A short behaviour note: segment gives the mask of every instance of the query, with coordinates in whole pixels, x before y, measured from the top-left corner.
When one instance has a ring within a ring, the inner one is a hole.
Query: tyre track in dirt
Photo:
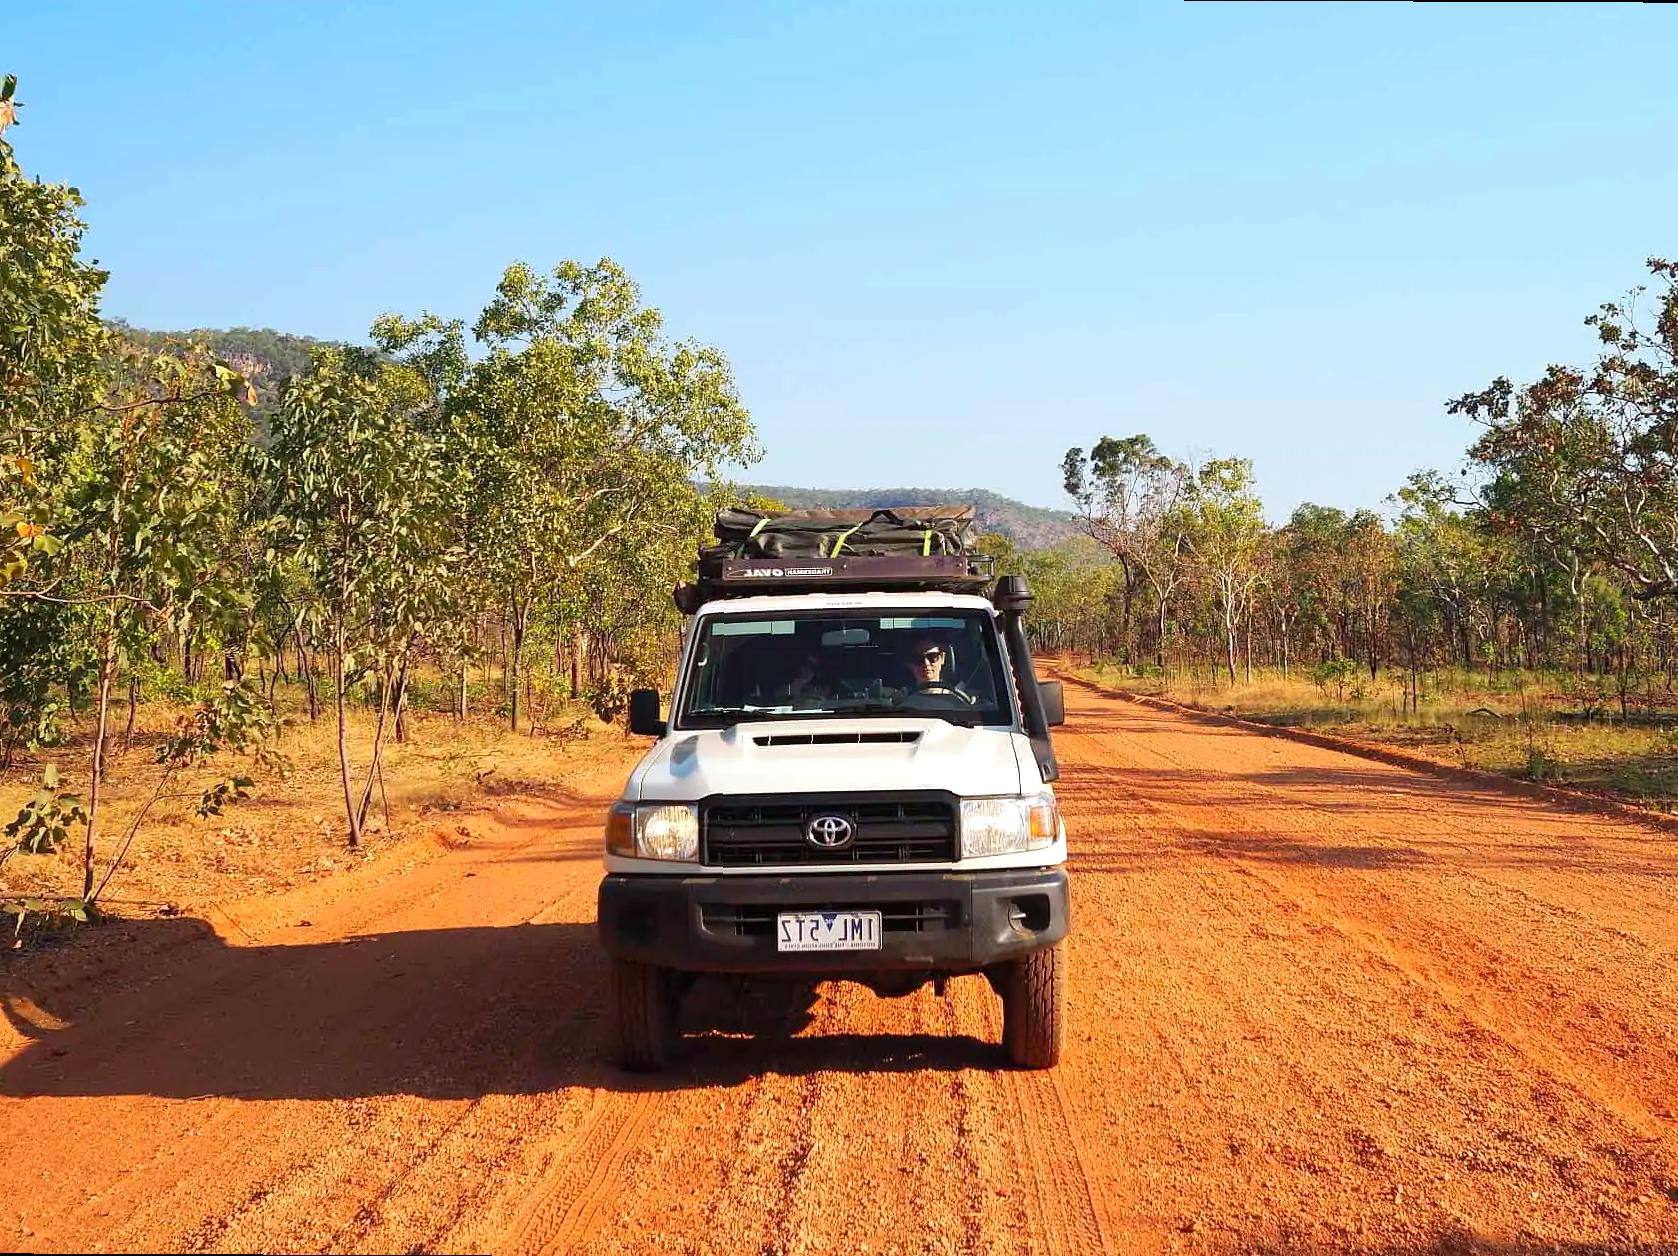
[[[585,1233],[620,1186],[619,1176],[626,1158],[634,1151],[653,1113],[659,1097],[650,1091],[628,1096],[613,1096],[598,1104],[570,1150],[558,1163],[559,1172],[536,1189],[533,1209],[503,1237],[499,1249],[517,1256],[539,1256],[568,1251],[576,1234]]]
[[[1091,1185],[1082,1148],[1083,1140],[1056,1073],[1024,1073],[1005,1071],[998,1074],[1006,1092],[1009,1121],[1033,1199],[1032,1232],[1044,1251],[1076,1253],[1105,1253],[1113,1250],[1107,1238],[1103,1204]],[[988,1002],[981,1009],[987,1038],[1001,1040],[1001,1010]]]

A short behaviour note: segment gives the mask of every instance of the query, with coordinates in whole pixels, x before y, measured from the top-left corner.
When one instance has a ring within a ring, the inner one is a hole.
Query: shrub
[[[1338,701],[1344,701],[1346,685],[1361,676],[1361,667],[1356,661],[1342,658],[1323,660],[1312,669],[1311,676],[1326,698],[1332,686]]]

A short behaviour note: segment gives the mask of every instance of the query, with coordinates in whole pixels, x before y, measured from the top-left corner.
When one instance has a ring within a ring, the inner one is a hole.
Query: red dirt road
[[[735,996],[701,987],[688,1003],[689,1059],[666,1077],[638,1080],[609,1066],[605,965],[592,936],[599,799],[517,801],[473,844],[405,869],[386,867],[200,921],[151,922],[104,975],[59,989],[0,973],[11,1039],[0,1062],[1,1248],[98,1250],[628,1252],[1678,1251],[1678,858],[1671,839],[1629,824],[1135,705],[1068,685],[1070,722],[1057,739],[1075,868],[1068,1058],[1055,1072],[1025,1075],[999,1066],[999,1006],[980,978],[890,1001],[844,983]]]

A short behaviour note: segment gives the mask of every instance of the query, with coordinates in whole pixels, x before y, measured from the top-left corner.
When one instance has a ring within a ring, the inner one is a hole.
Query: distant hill
[[[969,489],[890,488],[857,490],[816,489],[775,485],[741,485],[741,489],[780,501],[791,507],[809,509],[864,509],[917,504],[972,504],[982,531],[1001,533],[1025,549],[1047,548],[1080,534],[1070,512],[1030,506],[989,490]]]
[[[150,345],[170,339],[198,342],[248,377],[265,400],[271,399],[280,383],[307,370],[311,350],[334,342],[262,328],[196,329],[177,331],[164,331],[135,328],[119,320],[112,324],[135,342]]]

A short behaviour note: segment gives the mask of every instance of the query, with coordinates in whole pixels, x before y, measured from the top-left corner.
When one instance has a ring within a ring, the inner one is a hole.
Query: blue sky
[[[1442,409],[1451,394],[1592,352],[1582,317],[1640,280],[1645,256],[1678,254],[1678,9],[1636,5],[1118,4],[420,4],[380,5],[25,4],[9,8],[0,38],[0,71],[19,74],[24,123],[12,134],[26,170],[77,184],[88,199],[89,251],[112,271],[105,310],[144,327],[254,325],[352,340],[383,310],[474,316],[506,263],[614,256],[637,278],[674,333],[718,344],[729,356],[768,453],[749,478],[826,487],[986,486],[1040,505],[1065,505],[1057,468],[1067,446],[1145,430],[1170,454],[1251,456],[1270,515],[1283,519],[1299,501],[1374,507],[1418,467],[1456,468],[1474,431]]]

